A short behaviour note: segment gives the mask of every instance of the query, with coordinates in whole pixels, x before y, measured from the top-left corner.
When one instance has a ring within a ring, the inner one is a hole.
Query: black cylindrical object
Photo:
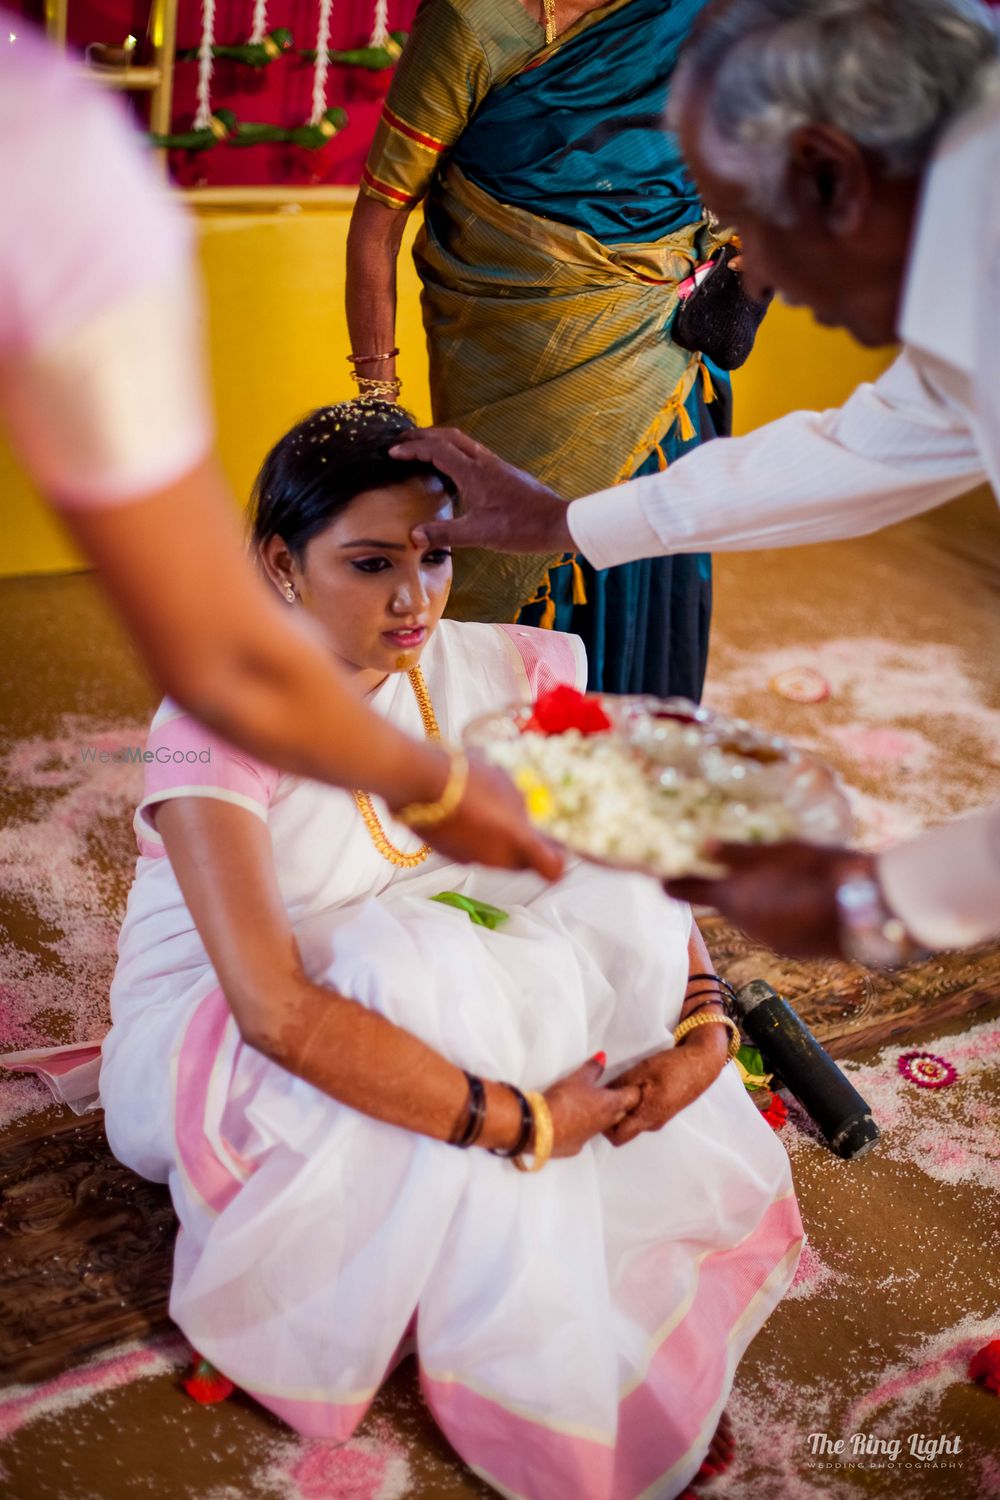
[[[766,981],[753,980],[735,993],[736,1014],[747,1036],[760,1051],[767,1069],[776,1073],[822,1131],[833,1151],[847,1160],[862,1156],[879,1140],[880,1132],[864,1099],[786,1001]]]

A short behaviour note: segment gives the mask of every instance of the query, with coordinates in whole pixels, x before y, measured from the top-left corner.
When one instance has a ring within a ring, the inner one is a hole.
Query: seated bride
[[[428,1407],[462,1459],[498,1490],[533,1500],[617,1500],[675,1496],[729,1456],[723,1412],[739,1357],[790,1284],[803,1238],[786,1153],[727,1062],[732,1039],[708,955],[687,907],[668,900],[655,881],[571,860],[563,880],[449,864],[369,797],[280,773],[232,748],[167,701],[152,721],[144,796],[135,818],[141,850],[121,937],[100,1086],[114,1154],[145,1177],[169,1183],[179,1220],[170,1312],[193,1345],[228,1377],[304,1435],[339,1441],[351,1436],[398,1357],[414,1348]],[[449,552],[414,544],[413,528],[451,511],[450,484],[426,466],[392,460],[387,449],[413,422],[394,405],[355,401],[319,410],[285,435],[266,459],[256,485],[252,541],[266,574],[292,610],[305,612],[371,705],[407,730],[457,741],[474,715],[586,675],[579,642],[548,631],[441,620],[452,576]]]

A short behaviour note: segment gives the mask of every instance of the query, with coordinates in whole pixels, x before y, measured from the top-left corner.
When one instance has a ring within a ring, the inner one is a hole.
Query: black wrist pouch
[[[757,330],[771,301],[771,296],[759,301],[748,296],[744,290],[741,276],[730,269],[729,262],[740,253],[732,244],[723,246],[706,268],[702,267],[678,287],[680,302],[670,333],[673,342],[686,350],[704,354],[723,370],[736,369],[744,363],[752,350]]]

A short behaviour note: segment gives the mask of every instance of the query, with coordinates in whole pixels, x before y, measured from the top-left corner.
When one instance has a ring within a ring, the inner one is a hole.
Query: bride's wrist
[[[716,1065],[719,1071],[727,1060],[731,1032],[728,1027],[720,1024],[700,1026],[690,1032],[683,1040],[683,1046],[707,1065]]]
[[[486,1115],[482,1132],[476,1144],[490,1151],[496,1150],[507,1154],[517,1143],[522,1131],[522,1114],[518,1099],[506,1084],[486,1081]]]
[[[507,1157],[528,1148],[532,1122],[530,1107],[521,1092],[508,1084],[489,1081],[465,1071],[467,1092],[462,1108],[447,1137],[449,1144],[466,1149],[473,1146]]]

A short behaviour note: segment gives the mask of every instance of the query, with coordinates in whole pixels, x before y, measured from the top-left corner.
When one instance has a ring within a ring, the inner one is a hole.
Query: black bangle
[[[735,994],[733,986],[721,976],[717,974],[701,973],[695,973],[688,976],[688,984],[698,981],[707,981],[718,985],[725,989],[732,994]]]
[[[472,1132],[464,1143],[465,1147],[472,1147],[478,1142],[485,1125],[487,1107],[486,1103],[485,1088],[481,1080],[476,1078],[475,1082],[478,1086],[477,1099],[474,1108],[474,1116]]]
[[[529,1102],[523,1092],[511,1083],[504,1084],[515,1096],[519,1102],[521,1113],[521,1128],[516,1142],[511,1149],[490,1148],[491,1154],[507,1159],[519,1156],[529,1148],[534,1128],[534,1116]]]
[[[485,1090],[482,1080],[478,1077],[465,1072],[469,1088],[466,1104],[466,1114],[462,1130],[454,1132],[449,1143],[461,1149],[465,1149],[473,1145],[481,1133],[485,1121],[486,1107]]]
[[[731,983],[717,974],[698,973],[689,975],[687,982],[689,986],[696,981],[707,981],[718,986],[727,998],[722,1001],[728,1011],[731,1006],[735,1006],[736,998],[736,991]]]
[[[685,1011],[682,1019],[686,1019],[711,1005],[722,1005],[725,1012],[724,1003],[719,995],[711,998],[705,999],[698,1004]]]
[[[722,991],[699,990],[685,996],[682,1008],[682,1017],[686,1017],[694,1009],[701,1008],[697,1006],[688,1009],[688,1002],[692,1000],[701,1000],[706,997],[710,1003],[715,1003],[721,1005],[725,1013],[729,1015],[729,1006],[727,998]]]

